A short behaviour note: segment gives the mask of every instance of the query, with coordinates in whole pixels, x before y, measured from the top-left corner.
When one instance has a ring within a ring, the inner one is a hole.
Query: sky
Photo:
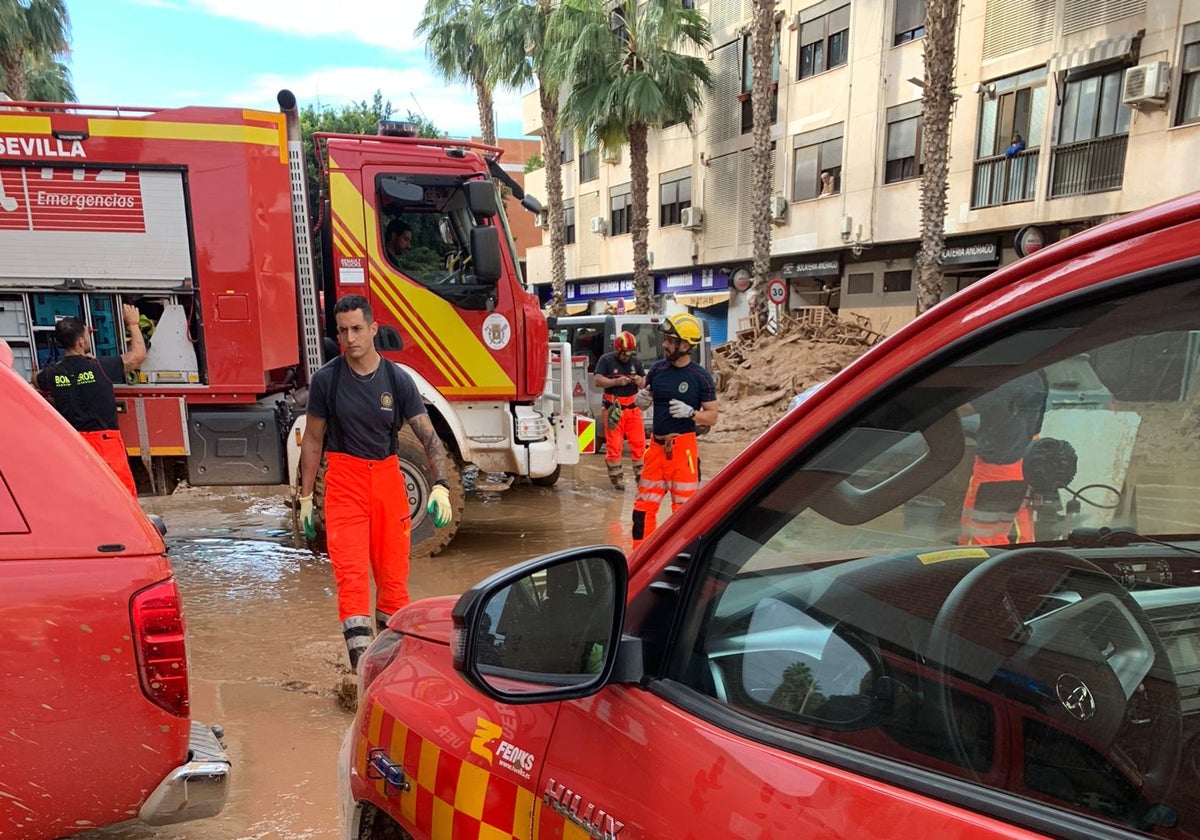
[[[337,107],[345,103],[370,99],[378,89],[401,118],[410,110],[423,115],[452,137],[479,136],[479,121],[473,91],[462,85],[446,83],[431,70],[423,42],[413,34],[425,0],[66,0],[71,22],[70,70],[79,103],[146,107],[195,105],[232,106],[277,110],[275,96],[282,87],[293,91],[301,103]],[[518,92],[496,91],[497,134],[502,137],[521,138],[521,104]]]

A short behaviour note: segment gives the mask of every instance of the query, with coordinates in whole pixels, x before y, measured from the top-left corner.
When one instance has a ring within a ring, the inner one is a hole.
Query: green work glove
[[[300,510],[300,520],[306,539],[313,540],[316,538],[316,533],[313,502],[313,494],[299,496]]]
[[[614,428],[619,424],[623,409],[619,403],[613,403],[607,414],[607,418],[609,427]]]
[[[443,527],[452,521],[452,511],[448,487],[438,484],[433,487],[427,507],[427,513],[432,517],[436,527]]]

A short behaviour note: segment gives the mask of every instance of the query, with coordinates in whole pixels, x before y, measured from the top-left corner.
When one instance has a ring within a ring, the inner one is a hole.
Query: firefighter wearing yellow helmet
[[[635,548],[656,529],[658,510],[665,495],[670,492],[672,513],[699,489],[699,466],[696,430],[698,425],[709,427],[715,425],[718,417],[718,405],[714,380],[708,371],[692,360],[691,353],[704,340],[701,322],[692,314],[680,313],[665,318],[657,327],[663,335],[664,358],[654,364],[646,376],[646,385],[637,395],[634,403],[643,408],[653,405],[653,427],[633,510],[632,539]]]
[[[628,440],[635,482],[640,482],[646,445],[644,421],[641,410],[635,404],[636,393],[645,385],[645,370],[642,362],[636,353],[636,337],[630,331],[623,331],[614,338],[612,351],[602,356],[597,363],[594,375],[594,385],[604,389],[603,418],[605,433],[605,458],[609,479],[616,490],[624,490],[622,462],[624,443]]]

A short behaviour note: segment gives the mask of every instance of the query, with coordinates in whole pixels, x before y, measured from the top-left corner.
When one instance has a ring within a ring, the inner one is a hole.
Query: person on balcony
[[[1026,144],[1020,133],[1013,133],[1012,141],[1005,151],[1006,158],[1012,158],[1022,152],[1026,149]]]

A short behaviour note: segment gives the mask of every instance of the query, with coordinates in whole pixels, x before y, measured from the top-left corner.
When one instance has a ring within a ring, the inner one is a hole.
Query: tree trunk
[[[482,140],[485,144],[494,146],[496,141],[494,103],[492,91],[485,78],[481,75],[477,75],[473,80],[475,88],[480,122]]]
[[[955,41],[960,0],[926,0],[926,14],[924,46],[925,76],[924,80],[922,149],[924,153],[920,206],[921,214],[921,242],[917,262],[917,313],[923,312],[940,301],[943,291],[942,258],[947,197],[949,148],[951,114],[954,101]]]
[[[27,98],[27,88],[25,76],[24,59],[23,51],[5,53],[3,65],[4,77],[3,87],[0,91],[7,94],[13,100],[22,101]]]
[[[771,81],[775,34],[774,0],[754,0],[751,40],[752,81],[751,96],[753,119],[751,158],[751,185],[748,193],[751,203],[752,245],[753,260],[750,304],[751,315],[762,323],[766,322],[768,309],[767,286],[770,263],[771,235],[770,202],[773,192],[773,156],[771,152],[772,97]]]
[[[558,124],[559,106],[559,93],[557,86],[549,85],[543,79],[539,79],[539,99],[543,130],[543,152],[546,175],[547,202],[546,207],[548,228],[550,235],[551,282],[552,296],[549,310],[551,315],[560,316],[566,315],[566,285],[562,166],[560,133]]]
[[[648,193],[649,185],[648,162],[648,126],[644,123],[635,123],[628,126],[627,132],[629,141],[631,206],[631,230],[633,250],[633,283],[637,313],[646,314],[651,312],[651,300],[653,292],[648,254]]]

